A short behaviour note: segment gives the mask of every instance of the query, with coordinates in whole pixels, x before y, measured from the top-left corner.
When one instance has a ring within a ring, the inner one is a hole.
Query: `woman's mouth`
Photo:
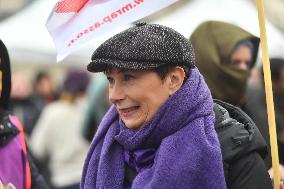
[[[127,108],[119,109],[120,114],[125,118],[127,118],[131,116],[136,113],[139,108],[139,106],[135,106]]]

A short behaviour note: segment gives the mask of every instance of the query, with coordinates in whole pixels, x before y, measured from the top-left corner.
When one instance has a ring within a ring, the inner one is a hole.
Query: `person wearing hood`
[[[196,58],[196,65],[204,76],[206,82],[214,98],[236,105],[241,107],[245,102],[245,97],[247,85],[251,70],[255,64],[257,56],[259,44],[259,38],[253,35],[239,27],[231,24],[219,21],[206,21],[198,26],[193,32],[190,37],[190,41],[191,41],[195,50]]]
[[[254,123],[249,116],[245,114],[242,110],[246,111],[245,106],[245,97],[247,85],[251,70],[255,64],[257,56],[259,44],[259,39],[243,29],[235,25],[219,21],[207,21],[200,24],[193,32],[189,38],[194,48],[196,57],[196,65],[203,75],[214,98],[238,107],[238,111],[244,116],[245,115],[247,121],[239,120],[240,116],[235,114],[237,111],[229,112],[229,115],[245,125],[243,132],[248,132],[250,136],[248,142],[241,142],[238,147],[234,147],[224,140],[224,135],[219,131],[220,125],[216,121],[216,127],[222,151],[225,168],[228,163],[227,158],[230,157],[232,161],[229,162],[228,172],[226,179],[228,188],[267,188],[263,185],[258,185],[260,180],[256,179],[260,174],[264,178],[268,178],[265,172],[267,169],[263,160],[267,155],[267,148],[262,136],[268,133],[260,133]],[[228,135],[241,137],[239,131],[232,129],[222,127]],[[248,129],[248,122],[254,126],[252,130]],[[266,179],[261,182],[268,182]],[[238,169],[238,167],[243,167],[243,169]]]

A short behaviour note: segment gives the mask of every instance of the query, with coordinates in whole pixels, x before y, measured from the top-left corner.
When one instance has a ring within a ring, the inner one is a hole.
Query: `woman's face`
[[[234,51],[233,52],[231,56],[231,60],[230,65],[233,67],[243,70],[248,70],[249,68],[249,64],[251,61],[252,57],[251,53],[251,49],[249,47],[245,46],[241,46]]]
[[[166,78],[162,81],[156,73],[152,71],[134,71],[132,70],[122,71],[118,69],[113,69],[106,74],[109,81],[109,99],[115,106],[121,118],[127,127],[131,129],[136,129],[142,126],[152,118],[159,109],[163,103],[167,100],[170,94],[170,90],[169,83]]]

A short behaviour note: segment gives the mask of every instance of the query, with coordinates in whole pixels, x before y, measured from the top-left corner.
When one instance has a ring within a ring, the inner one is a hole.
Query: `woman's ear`
[[[169,86],[169,96],[170,96],[176,92],[182,85],[184,81],[185,77],[185,72],[183,68],[178,66],[176,67],[170,72],[168,76]]]

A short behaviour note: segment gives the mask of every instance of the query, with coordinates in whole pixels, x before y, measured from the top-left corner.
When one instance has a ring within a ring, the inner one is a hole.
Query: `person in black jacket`
[[[199,25],[193,32],[190,37],[196,56],[196,65],[204,76],[206,82],[214,98],[221,100],[243,109],[245,105],[245,97],[246,89],[251,70],[255,64],[258,51],[259,42],[259,38],[239,27],[229,23],[218,21],[208,21]],[[230,174],[227,184],[228,188],[265,188],[266,179],[257,181],[252,178],[263,178],[263,173],[269,178],[266,171],[270,167],[266,167],[263,160],[266,156],[264,152],[252,147],[256,147],[253,141],[263,141],[265,150],[266,145],[262,137],[265,133],[259,134],[258,128],[254,126],[254,130],[249,130],[245,127],[248,122],[253,123],[253,121],[248,121],[245,119],[239,120],[234,117],[240,123],[230,129],[224,126],[225,131],[218,132],[219,137],[222,148],[222,153],[224,162],[229,157],[234,157],[230,161],[230,169],[225,169]],[[250,142],[239,141],[239,146],[230,146],[230,142],[222,137],[226,136],[230,138],[237,134],[238,138],[253,131],[255,132],[250,137]],[[243,127],[248,130],[234,131],[239,133],[234,133],[232,128],[241,129],[237,126]],[[216,129],[220,128],[218,121],[219,117],[217,115],[217,125]],[[247,119],[251,120],[246,114],[242,113]],[[233,111],[233,113],[242,111],[239,108],[238,111]],[[231,117],[235,115],[228,111]],[[246,169],[240,169],[244,164]],[[225,102],[223,105],[227,108],[227,104]],[[235,186],[236,183],[241,184],[236,187]],[[248,165],[242,163],[247,161]],[[242,176],[243,180],[239,180]],[[231,120],[231,118],[224,123]],[[237,151],[239,148],[240,152]]]
[[[265,166],[263,159],[267,154],[267,150],[265,141],[251,118],[239,108],[219,100],[214,100],[214,110],[216,118],[215,122],[215,126],[221,146],[226,182],[229,189],[267,189],[272,188],[272,184]]]

